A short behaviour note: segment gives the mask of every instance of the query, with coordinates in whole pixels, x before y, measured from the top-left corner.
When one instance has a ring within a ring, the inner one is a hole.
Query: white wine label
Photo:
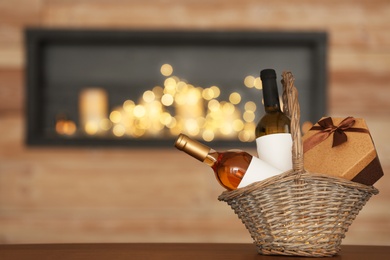
[[[257,148],[258,156],[260,159],[276,168],[280,169],[284,172],[292,169],[292,139],[291,134],[287,133],[276,133],[278,134],[273,134],[262,136],[256,139]]]
[[[243,178],[237,188],[241,188],[246,186],[252,183],[263,180],[270,177],[271,177],[279,174],[283,172],[273,167],[265,162],[256,157],[252,157],[252,159]]]

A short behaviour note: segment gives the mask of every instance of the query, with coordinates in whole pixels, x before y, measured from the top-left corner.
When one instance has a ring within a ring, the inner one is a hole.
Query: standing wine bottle
[[[229,190],[232,190],[243,187],[251,183],[265,179],[269,177],[277,175],[281,173],[281,171],[256,158],[244,151],[238,150],[231,150],[224,152],[218,152],[203,144],[190,138],[184,134],[180,134],[175,143],[175,147],[182,151],[183,151],[195,158],[211,167],[214,170],[215,176],[221,186]]]
[[[271,69],[265,69],[260,72],[260,76],[262,81],[262,86],[265,114],[260,120],[256,127],[255,134],[256,138],[257,150],[259,158],[277,168],[283,171],[291,170],[292,166],[291,152],[292,142],[290,131],[290,126],[291,122],[289,117],[282,112],[280,106],[275,70]]]

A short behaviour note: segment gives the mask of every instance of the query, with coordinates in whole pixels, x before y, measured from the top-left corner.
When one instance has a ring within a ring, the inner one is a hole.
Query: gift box
[[[307,171],[312,172],[321,173],[346,179],[367,185],[372,185],[383,176],[383,172],[374,144],[367,126],[364,119],[351,117],[343,118],[336,118],[326,117],[317,122],[303,137],[304,167]]]

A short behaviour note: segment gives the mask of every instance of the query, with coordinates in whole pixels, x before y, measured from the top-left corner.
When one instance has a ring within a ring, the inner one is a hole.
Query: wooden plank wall
[[[303,0],[291,1],[239,0],[185,0],[146,1],[134,0],[20,0],[14,1],[0,0],[0,243],[115,242],[251,242],[250,237],[227,205],[216,200],[222,190],[215,181],[209,169],[194,160],[170,147],[158,149],[96,149],[33,148],[24,146],[24,70],[23,29],[30,26],[73,28],[175,29],[220,30],[286,30],[297,31],[320,30],[329,32],[328,79],[328,115],[341,116],[351,115],[365,118],[372,133],[385,173],[390,174],[390,140],[388,132],[390,125],[390,2],[386,0],[355,0],[335,1]],[[390,245],[390,176],[386,175],[377,185],[381,193],[370,200],[351,227],[343,243],[349,244],[381,244]]]

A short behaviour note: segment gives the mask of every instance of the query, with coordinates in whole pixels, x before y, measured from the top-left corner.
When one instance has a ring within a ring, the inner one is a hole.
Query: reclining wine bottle
[[[292,167],[292,140],[290,132],[290,125],[291,123],[290,118],[281,111],[277,86],[276,75],[275,70],[271,69],[265,69],[260,72],[260,76],[262,81],[262,86],[265,114],[260,120],[256,127],[255,132],[258,157],[274,167],[284,171],[290,170]]]
[[[230,150],[223,152],[218,152],[211,148],[183,134],[180,134],[175,143],[175,147],[188,154],[211,167],[214,171],[216,178],[221,185],[228,190],[232,190],[246,186],[254,182],[263,180],[269,177],[280,174],[282,171],[273,167],[259,159],[242,150]]]

